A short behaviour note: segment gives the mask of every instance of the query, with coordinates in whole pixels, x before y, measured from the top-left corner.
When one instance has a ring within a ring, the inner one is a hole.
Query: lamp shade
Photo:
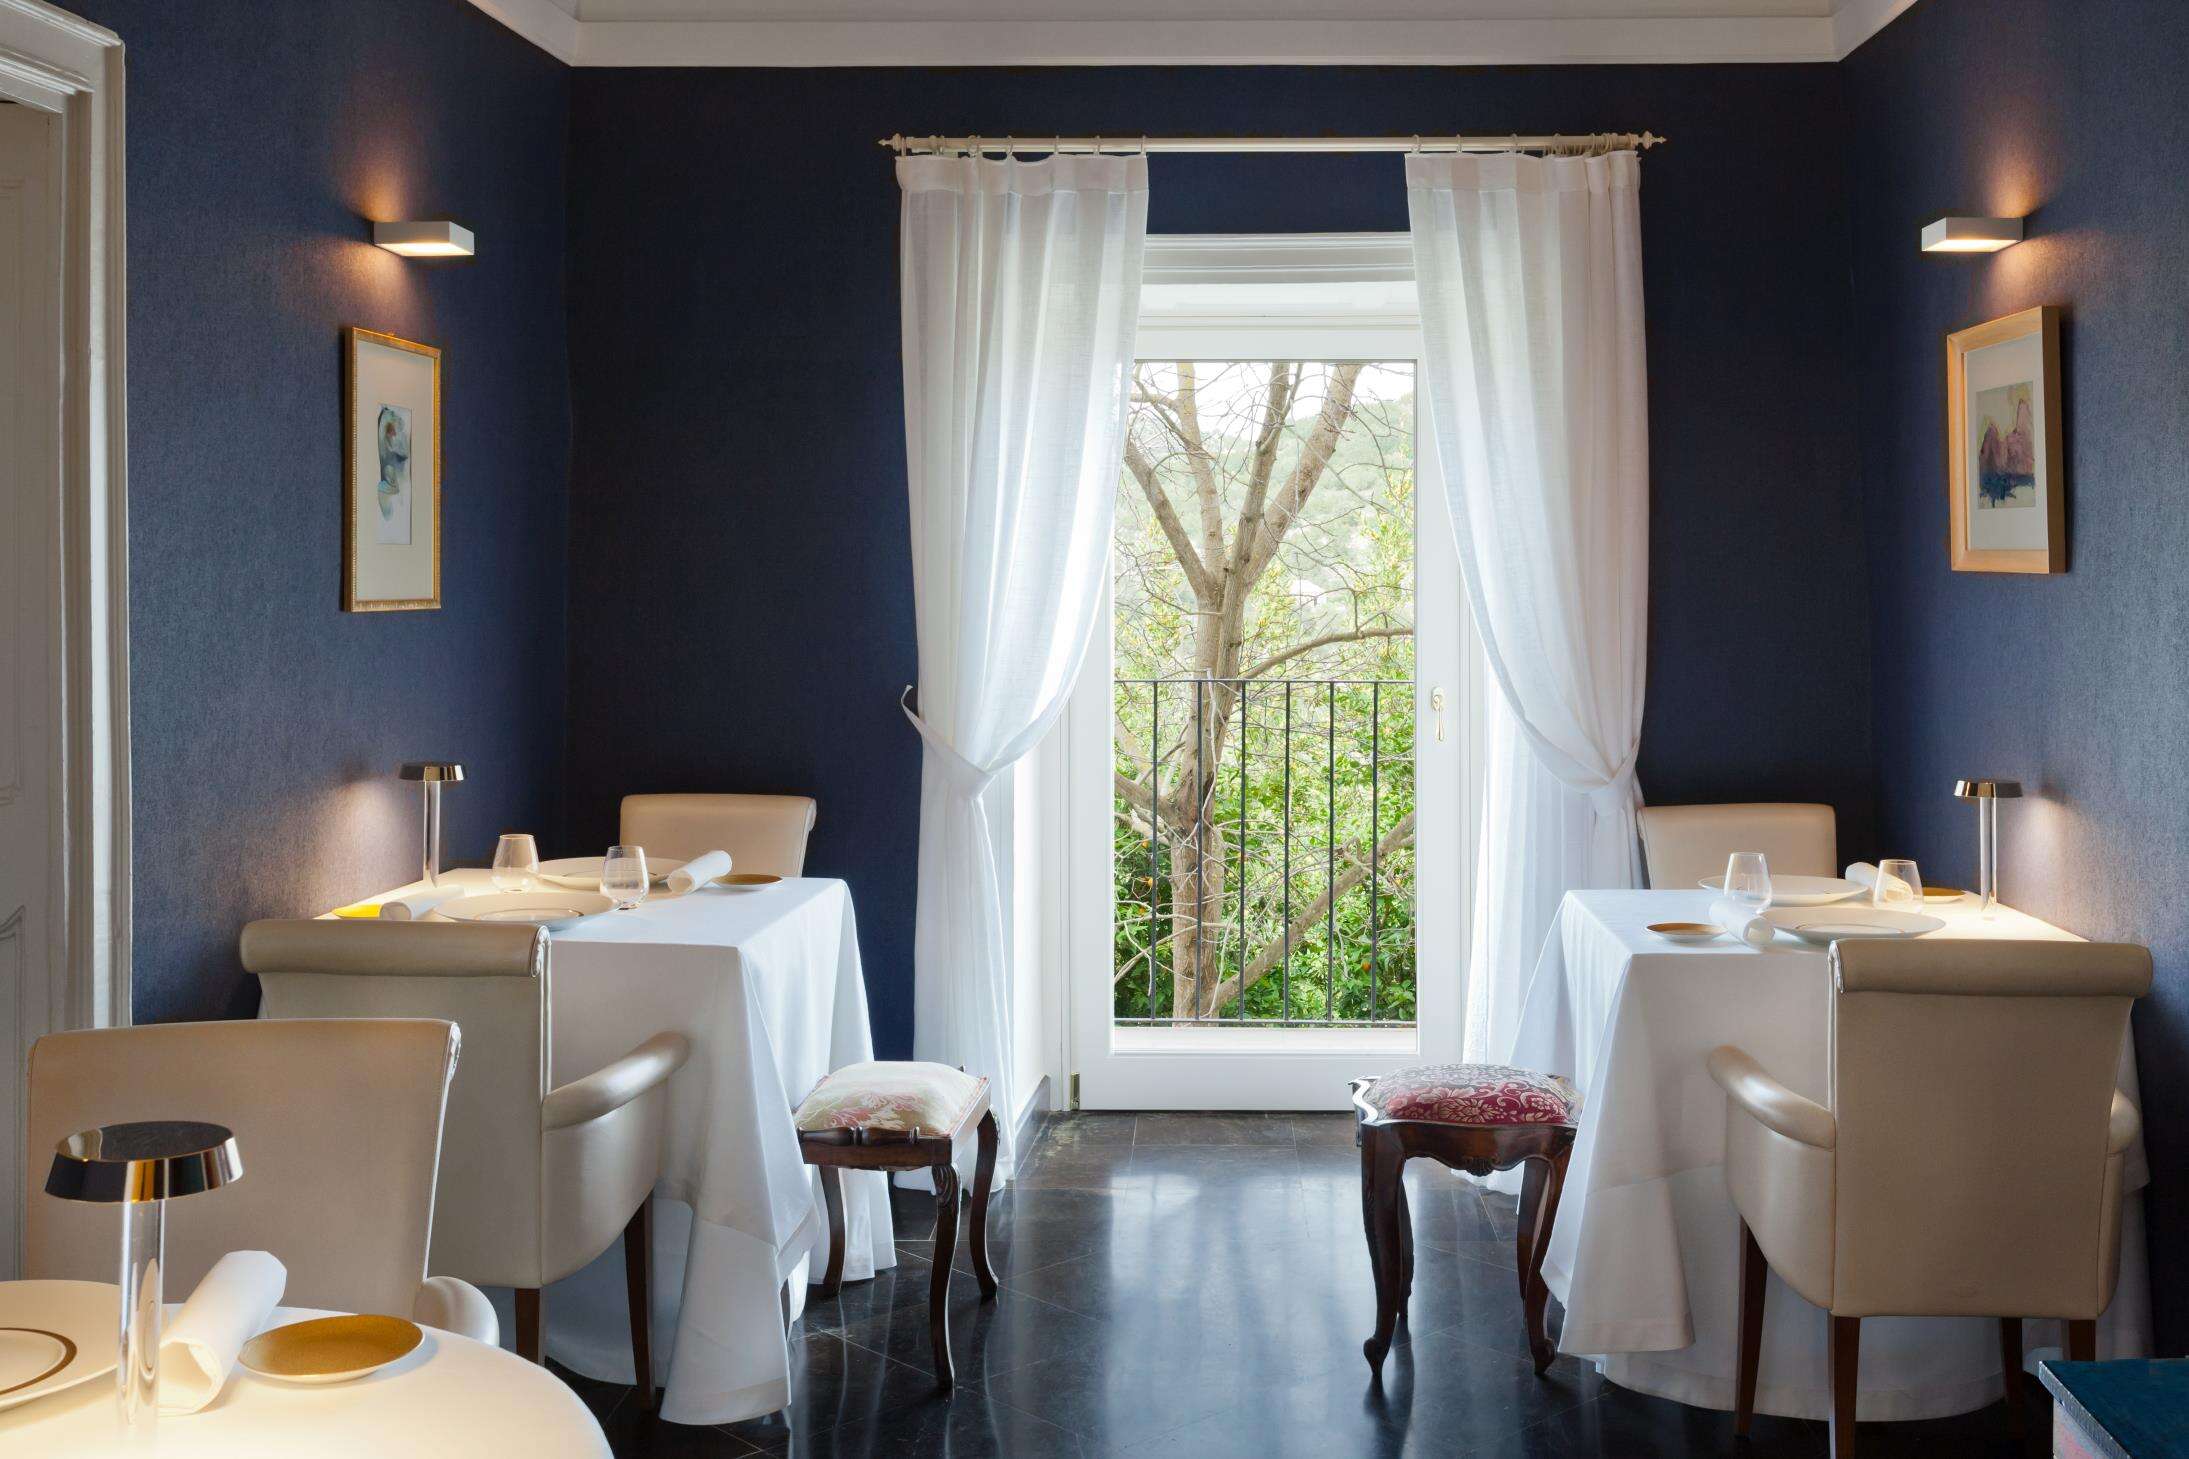
[[[1921,234],[1921,251],[1936,253],[1969,253],[1996,252],[2021,241],[2024,236],[2024,223],[2018,218],[1978,217],[1949,217],[1938,218],[1925,226]]]
[[[244,1169],[231,1129],[217,1124],[186,1121],[149,1121],[113,1124],[77,1132],[59,1142],[45,1188],[47,1194],[69,1200],[94,1203],[131,1203],[163,1200],[217,1189],[241,1178]]]
[[[1967,800],[1983,800],[2020,798],[2023,794],[2020,782],[2012,780],[1972,779],[1960,779],[1955,782],[1954,793],[1956,797]]]
[[[471,257],[475,251],[474,235],[470,230],[457,223],[445,221],[426,221],[375,222],[373,226],[373,243],[387,250],[407,257]]]
[[[410,781],[452,783],[464,780],[464,769],[461,764],[452,762],[405,762],[399,768],[399,778]]]

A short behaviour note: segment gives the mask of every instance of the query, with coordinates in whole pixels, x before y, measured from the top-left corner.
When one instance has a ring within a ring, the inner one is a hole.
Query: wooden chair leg
[[[517,1288],[514,1293],[515,1299],[516,1331],[515,1343],[518,1356],[535,1364],[543,1362],[542,1331],[542,1291],[538,1288]]]
[[[971,1261],[983,1300],[992,1300],[998,1292],[998,1283],[991,1265],[987,1243],[988,1210],[998,1149],[998,1130],[993,1110],[984,1113],[977,1128],[977,1159],[970,1215],[970,1247]]]
[[[623,1237],[635,1381],[643,1412],[653,1412],[656,1394],[650,1348],[650,1311],[651,1297],[652,1197],[650,1192],[640,1204],[627,1224]]]
[[[949,1284],[955,1253],[961,1192],[954,1167],[947,1162],[931,1168],[936,1191],[937,1208],[929,1309],[929,1322],[938,1386],[945,1391],[955,1388],[954,1366],[949,1344],[948,1307]]]
[[[1406,1156],[1395,1135],[1383,1130],[1368,1130],[1363,1139],[1364,1216],[1370,1229],[1369,1244],[1375,1276],[1378,1312],[1375,1332],[1364,1345],[1364,1355],[1378,1377],[1391,1345],[1400,1308],[1404,1251],[1398,1192]]]
[[[1828,1365],[1831,1394],[1831,1411],[1829,1427],[1829,1448],[1832,1459],[1850,1459],[1854,1452],[1858,1399],[1859,1344],[1861,1318],[1830,1316],[1830,1343]]]
[[[2065,1324],[2065,1342],[2066,1356],[2069,1361],[2087,1362],[2096,1360],[2096,1320],[2068,1320]]]
[[[2004,1399],[2010,1413],[2019,1424],[2024,1416],[2023,1371],[2024,1354],[2021,1318],[2000,1318],[1999,1329]]]
[[[1753,1420],[1769,1267],[1745,1219],[1739,1221],[1740,1235],[1738,1318],[1738,1345],[1734,1431],[1738,1437],[1749,1435]]]
[[[1522,1300],[1524,1327],[1537,1375],[1545,1373],[1557,1354],[1546,1332],[1547,1289],[1540,1273],[1563,1180],[1564,1162],[1563,1157],[1532,1157],[1523,1162],[1523,1187],[1519,1201],[1516,1240],[1516,1265]]]
[[[825,1301],[834,1299],[840,1292],[844,1262],[844,1211],[840,1170],[833,1165],[819,1165],[819,1170],[828,1225],[829,1254],[821,1281],[809,1288],[809,1301]]]
[[[1402,1178],[1395,1185],[1396,1219],[1399,1242],[1398,1262],[1399,1322],[1410,1324],[1410,1301],[1414,1275],[1414,1246],[1407,1189]]]

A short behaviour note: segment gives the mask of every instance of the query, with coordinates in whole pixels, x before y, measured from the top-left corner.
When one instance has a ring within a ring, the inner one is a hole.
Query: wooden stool
[[[940,1388],[954,1387],[954,1366],[948,1341],[948,1291],[957,1238],[960,1190],[953,1159],[957,1142],[977,1121],[978,1152],[972,1201],[971,1260],[984,1302],[999,1290],[986,1249],[987,1212],[998,1145],[998,1129],[989,1103],[988,1081],[936,1063],[878,1061],[848,1066],[823,1078],[794,1114],[805,1162],[820,1167],[829,1224],[830,1250],[825,1276],[809,1293],[814,1300],[832,1299],[840,1291],[844,1258],[844,1226],[840,1168],[889,1171],[929,1169],[936,1189],[937,1214],[929,1306],[929,1325]]]
[[[1556,1355],[1544,1327],[1547,1298],[1541,1268],[1576,1132],[1580,1103],[1578,1091],[1565,1079],[1499,1065],[1447,1064],[1414,1068],[1351,1083],[1362,1162],[1364,1223],[1378,1297],[1378,1326],[1363,1351],[1378,1377],[1399,1320],[1405,1317],[1414,1275],[1412,1236],[1402,1173],[1405,1161],[1419,1155],[1477,1176],[1527,1163],[1520,1202],[1516,1254],[1526,1333],[1537,1373],[1545,1372]]]

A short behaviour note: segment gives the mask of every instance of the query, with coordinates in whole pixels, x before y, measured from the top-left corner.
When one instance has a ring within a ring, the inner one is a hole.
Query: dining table
[[[802,1310],[808,1270],[827,1259],[828,1228],[817,1170],[804,1162],[791,1113],[830,1070],[874,1057],[852,898],[842,880],[801,876],[754,889],[709,884],[678,895],[657,888],[636,907],[587,917],[549,931],[552,1078],[561,1085],[605,1066],[659,1032],[678,1031],[691,1042],[690,1060],[669,1080],[661,1178],[655,1190],[652,1330],[662,1418],[681,1424],[720,1424],[778,1411],[792,1401],[786,1316]],[[543,1294],[545,1352],[577,1373],[610,1382],[634,1382],[621,1243]],[[849,1171],[843,1181],[846,1280],[865,1280],[897,1263],[885,1176]],[[489,872],[466,869],[442,873],[440,883],[483,894],[496,890]],[[507,1331],[514,1331],[508,1290],[488,1289]],[[366,901],[365,908],[424,890],[415,882]]]
[[[1648,930],[1650,923],[1711,922],[1708,890],[1578,890],[1564,896],[1524,997],[1512,1063],[1568,1076],[1582,1093],[1582,1114],[1542,1273],[1566,1312],[1558,1349],[1585,1358],[1622,1387],[1708,1408],[1733,1408],[1736,1358],[1738,1220],[1722,1177],[1727,1100],[1704,1066],[1712,1048],[1736,1044],[1797,1093],[1828,1103],[1831,993],[1828,953],[1781,930],[1761,949],[1728,935],[1700,944],[1674,943]],[[2003,1383],[1996,1323],[1984,1319],[1893,1317],[1865,1321],[1857,1408],[1863,1420],[1920,1420],[1968,1411],[1999,1398]],[[1761,1412],[1817,1420],[1830,1414],[1826,1320],[1773,1274],[1770,1280],[1756,1402]],[[2140,1136],[2124,1170],[2119,1288],[2099,1327],[2102,1355],[2133,1356],[2149,1351],[2150,1317],[2142,1196],[2149,1172]],[[1964,900],[1923,909],[1943,922],[1934,938],[2071,939],[2073,935],[2017,910]],[[2133,1042],[2124,1038],[2119,1085],[2133,1102],[2138,1097]]]
[[[134,1456],[152,1452],[178,1459],[253,1459],[257,1456],[311,1456],[315,1459],[376,1459],[396,1454],[418,1459],[468,1459],[487,1454],[522,1454],[527,1459],[607,1459],[611,1452],[598,1420],[570,1388],[546,1370],[499,1348],[435,1328],[424,1328],[424,1340],[405,1357],[363,1377],[335,1384],[299,1383],[258,1376],[238,1363],[217,1398],[195,1413],[162,1413],[154,1424],[154,1448],[121,1433],[113,1372],[0,1411],[0,1455]],[[334,1314],[317,1309],[277,1307],[261,1329]]]

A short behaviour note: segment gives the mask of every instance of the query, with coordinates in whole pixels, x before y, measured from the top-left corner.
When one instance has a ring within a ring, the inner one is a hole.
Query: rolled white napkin
[[[463,894],[463,888],[443,884],[387,900],[380,905],[378,915],[382,920],[413,920],[422,918],[435,908]]]
[[[1728,899],[1719,898],[1712,901],[1709,911],[1711,921],[1728,933],[1753,947],[1761,948],[1771,944],[1775,936],[1775,930],[1771,923]]]
[[[1867,862],[1855,862],[1845,868],[1845,879],[1874,891],[1881,873],[1877,865]],[[1890,878],[1891,890],[1904,895],[1912,894],[1912,889],[1899,877]]]
[[[731,872],[733,865],[732,857],[723,850],[711,850],[689,860],[668,875],[667,886],[671,892],[682,894],[693,890]]]
[[[219,1396],[233,1369],[243,1345],[260,1331],[282,1298],[287,1274],[280,1260],[263,1251],[239,1251],[227,1253],[214,1264],[165,1330],[159,1350],[161,1412],[194,1414]]]

